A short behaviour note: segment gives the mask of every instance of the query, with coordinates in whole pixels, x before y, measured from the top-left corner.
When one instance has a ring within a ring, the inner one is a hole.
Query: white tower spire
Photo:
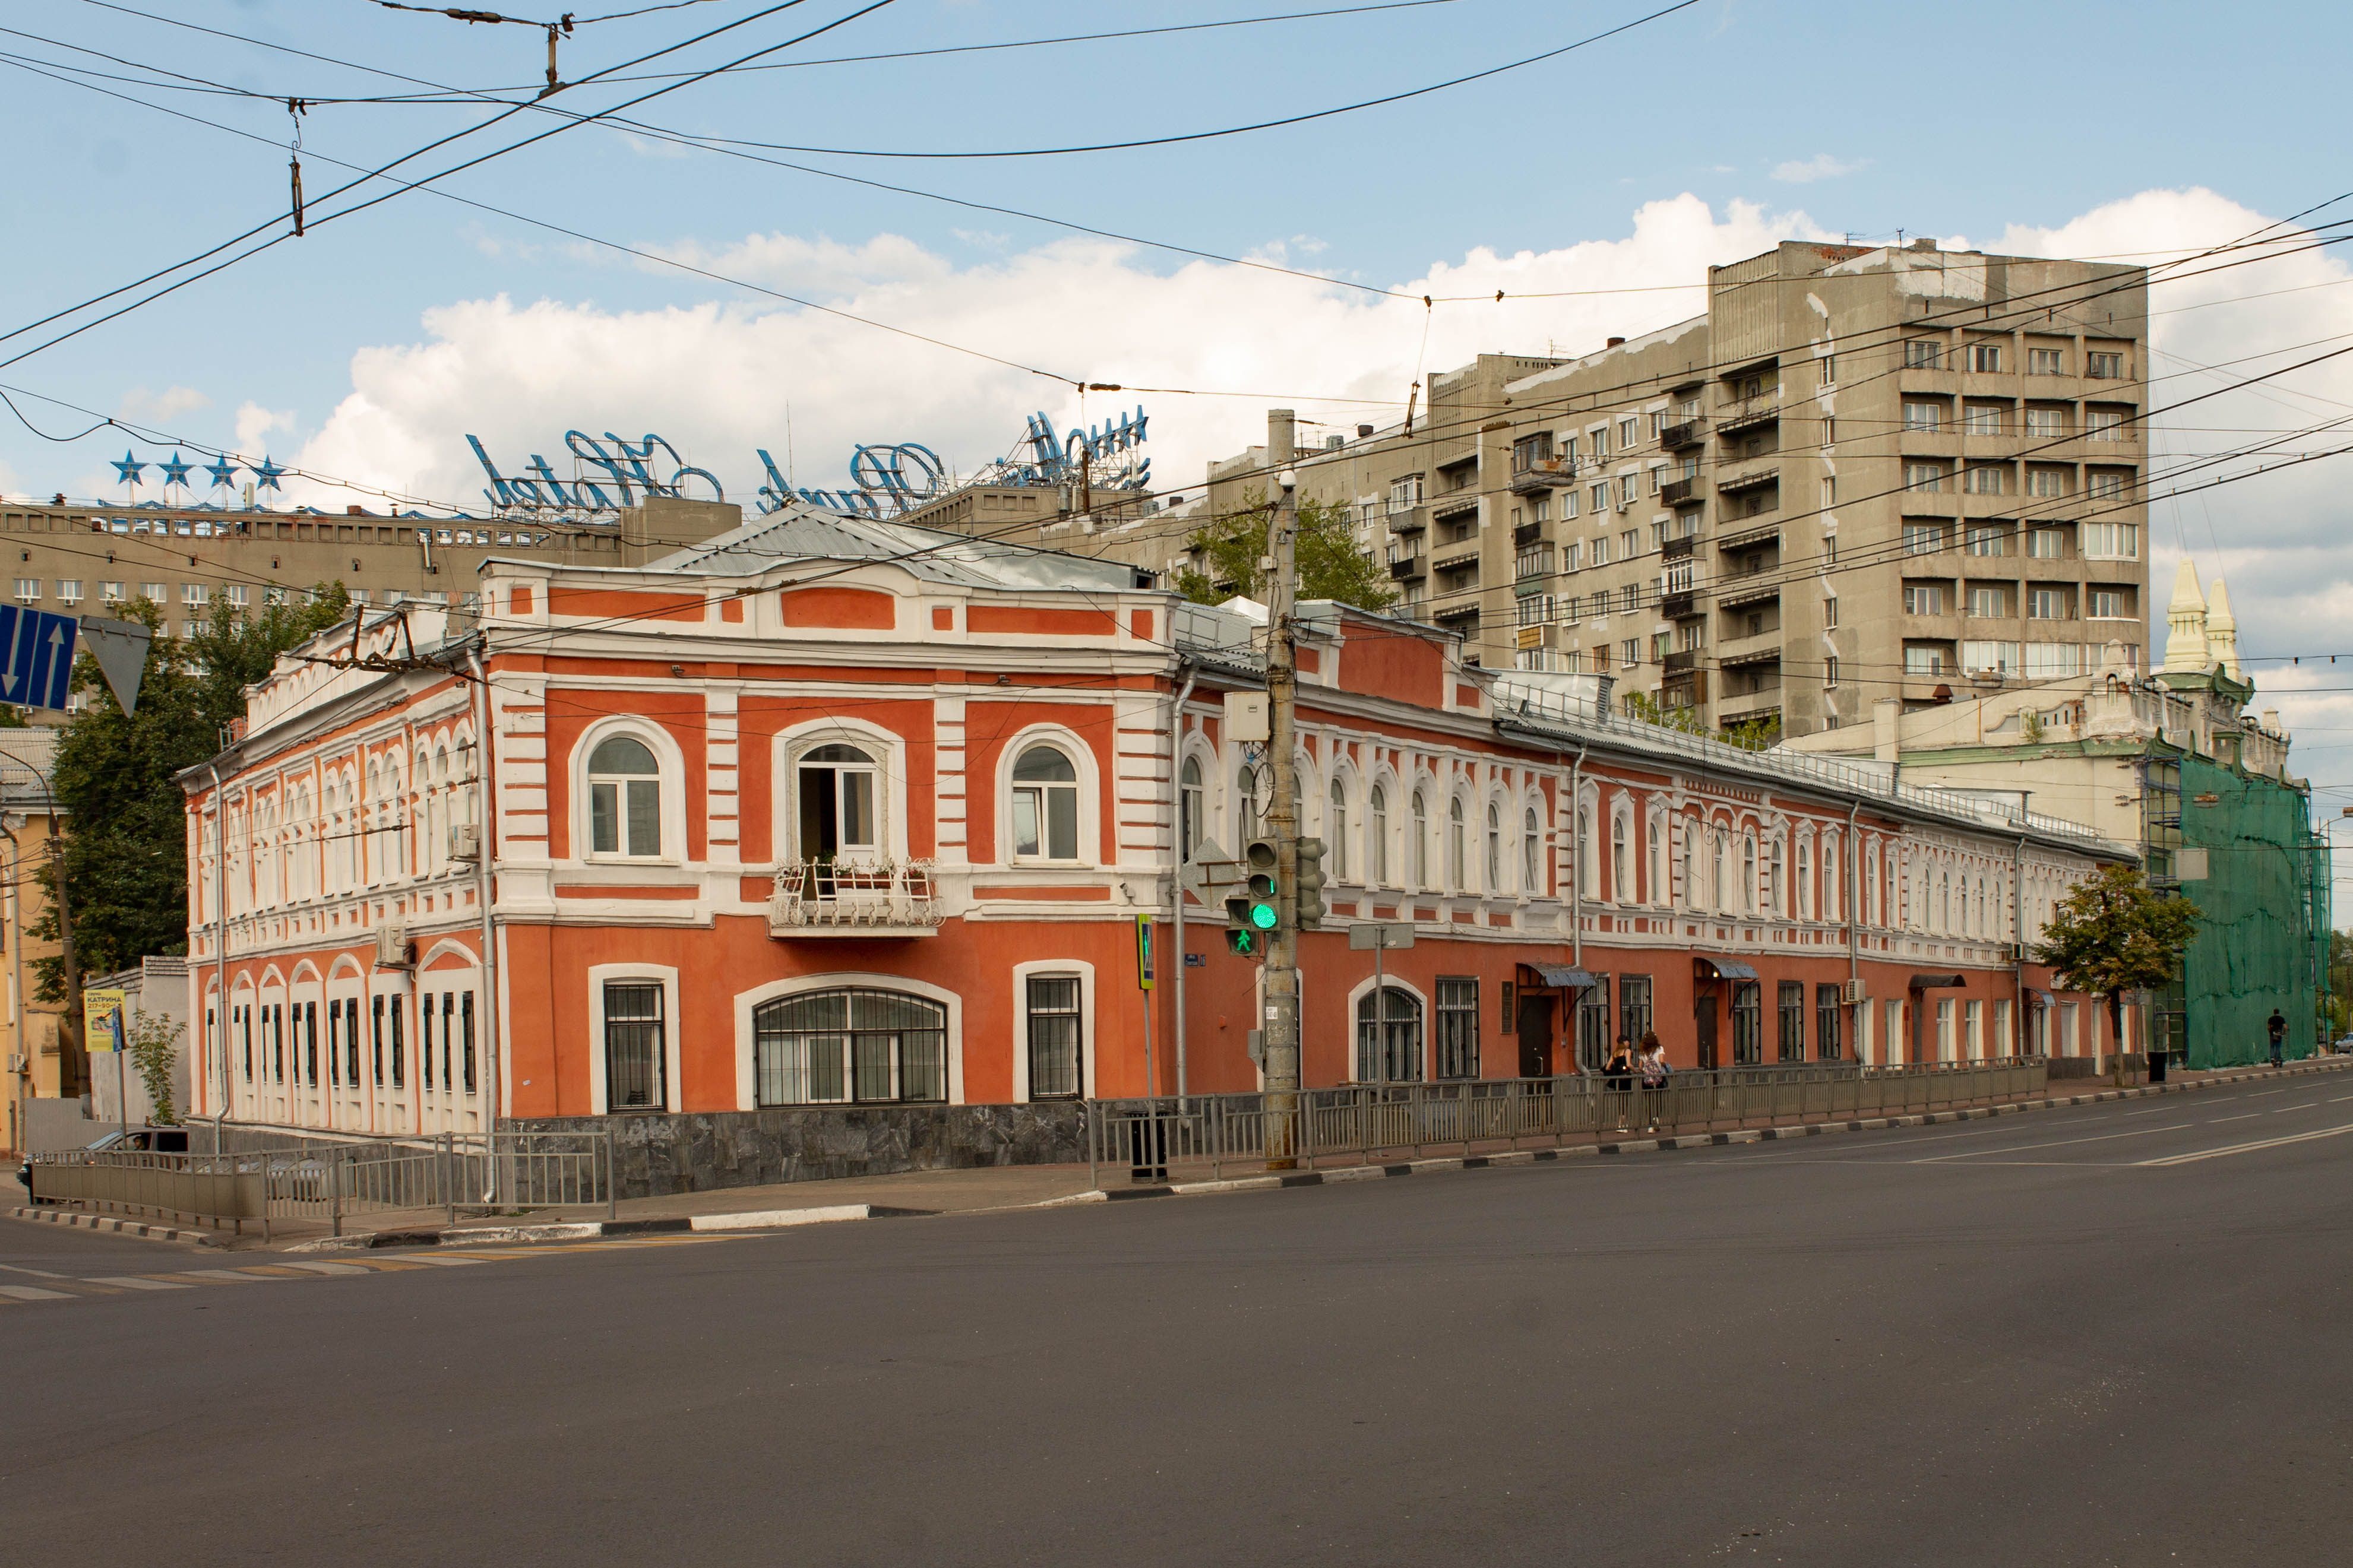
[[[2207,630],[2207,610],[2193,561],[2185,558],[2179,567],[2173,594],[2168,608],[2168,633],[2163,668],[2168,673],[2204,674],[2210,656]]]
[[[2221,673],[2235,682],[2242,680],[2238,658],[2236,624],[2230,606],[2225,580],[2219,576],[2213,582],[2206,626],[2211,655],[2218,663]]]

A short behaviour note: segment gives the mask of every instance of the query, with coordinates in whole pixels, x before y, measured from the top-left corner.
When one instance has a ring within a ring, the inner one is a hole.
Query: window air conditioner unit
[[[1848,1005],[1859,1004],[1866,1000],[1863,983],[1857,977],[1845,982],[1843,989],[1843,999]]]
[[[480,824],[449,824],[448,832],[448,858],[459,861],[475,861],[480,859]]]
[[[375,968],[410,968],[414,965],[413,946],[406,938],[404,926],[388,924],[376,928]]]

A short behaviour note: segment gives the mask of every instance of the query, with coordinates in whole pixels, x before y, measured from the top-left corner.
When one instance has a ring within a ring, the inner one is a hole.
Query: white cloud
[[[126,420],[152,426],[170,421],[181,415],[211,406],[211,399],[202,392],[185,386],[173,385],[160,395],[151,395],[144,386],[135,387],[124,394],[118,405],[117,416]]]
[[[1809,160],[1780,163],[1772,170],[1771,178],[1784,183],[1807,184],[1855,173],[1867,165],[1869,160],[1841,161],[1824,152]]]
[[[237,450],[250,456],[265,456],[265,437],[273,429],[292,432],[295,428],[294,411],[273,412],[250,400],[241,405],[236,416]]]
[[[1417,370],[1443,370],[1495,347],[1588,349],[1694,314],[1701,289],[1510,298],[1701,280],[1706,266],[1753,254],[1785,237],[1823,237],[1806,217],[1736,203],[1721,218],[1687,195],[1642,206],[1624,237],[1503,257],[1482,247],[1397,285],[1398,299],[1231,265],[1197,261],[1163,275],[1132,247],[1071,239],[964,268],[888,234],[862,245],[759,234],[720,248],[682,241],[669,254],[823,298],[839,309],[1000,356],[1012,366],[954,353],[834,316],[747,299],[650,310],[612,310],[561,300],[468,300],[427,311],[423,342],[365,348],[353,359],[353,390],[302,449],[304,465],[441,500],[479,506],[483,479],[463,438],[476,433],[509,473],[543,453],[565,473],[564,432],[663,433],[689,461],[718,473],[731,499],[750,502],[761,479],[755,447],[786,461],[788,404],[797,484],[839,485],[858,442],[921,440],[966,472],[1010,450],[1033,408],[1066,428],[1079,418],[1072,381],[1195,389],[1232,395],[1092,395],[1090,420],[1144,404],[1151,414],[1155,479],[1164,488],[1197,485],[1207,463],[1262,437],[1264,407],[1285,404],[1335,429],[1397,418]],[[1469,298],[1425,311],[1423,294]]]

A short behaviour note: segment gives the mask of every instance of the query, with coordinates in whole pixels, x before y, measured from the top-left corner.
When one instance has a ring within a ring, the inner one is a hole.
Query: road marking
[[[304,1278],[303,1272],[292,1267],[275,1265],[248,1265],[233,1272],[251,1277],[272,1278]]]
[[[71,1293],[23,1286],[0,1286],[0,1296],[24,1301],[69,1299]]]
[[[151,1278],[123,1276],[120,1277],[92,1277],[90,1283],[114,1286],[135,1290],[169,1290],[192,1288],[186,1284]]]
[[[2270,1090],[2259,1091],[2243,1096],[2245,1098],[2261,1098],[2290,1092],[2285,1087]]]
[[[16,1266],[0,1265],[0,1268],[41,1278],[57,1279],[66,1277],[56,1272]]]
[[[287,1264],[287,1268],[320,1275],[333,1276],[364,1275],[371,1271],[356,1264],[318,1261],[303,1261]]]
[[[2339,1127],[2221,1147],[2216,1149],[2147,1160],[2137,1163],[2144,1166],[2170,1166],[2244,1152],[2254,1152],[2353,1132],[2353,1123]]]
[[[276,1273],[265,1274],[243,1269],[216,1268],[180,1271],[180,1277],[216,1282],[255,1283],[268,1282]]]
[[[2260,1113],[2242,1113],[2244,1114],[2225,1118],[2212,1119],[2206,1124],[2212,1125],[2253,1118]]]
[[[1907,1162],[1913,1163],[1947,1163],[1997,1154],[2148,1135],[2189,1127],[2190,1123],[2179,1123],[2119,1132],[1968,1152]]]

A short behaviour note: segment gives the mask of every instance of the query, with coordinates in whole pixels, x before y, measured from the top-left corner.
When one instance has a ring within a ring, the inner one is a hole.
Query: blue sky
[[[797,464],[798,483],[839,484],[853,441],[924,439],[965,469],[1006,449],[1033,406],[1066,423],[1080,411],[1060,377],[1197,390],[1145,398],[1164,486],[1255,438],[1272,401],[1335,425],[1391,416],[1412,374],[1490,349],[1583,348],[1689,314],[1695,289],[1438,308],[1072,234],[1053,225],[748,162],[599,124],[574,130],[451,178],[449,193],[980,352],[960,354],[421,192],[397,196],[0,370],[0,384],[438,501],[477,500],[467,432],[517,465],[569,427],[661,432],[747,500],[761,445]],[[2081,255],[2160,251],[2226,238],[2352,188],[2337,111],[2348,8],[2289,4],[2251,13],[2189,4],[1902,5],[1704,0],[1544,63],[1383,107],[1243,135],[1112,153],[945,160],[772,153],[818,169],[1418,294],[1676,286],[1785,236],[1936,236]],[[0,331],[21,325],[283,214],[290,120],[283,101],[417,93],[419,81],[523,96],[545,67],[542,35],[336,0],[55,0],[0,8],[6,56],[138,79],[60,81],[0,60],[0,123],[11,150]],[[1630,23],[1661,5],[1468,0],[1126,39],[844,63],[825,60],[1335,8],[1342,0],[1096,5],[898,0],[750,69],[692,84],[628,112],[667,132],[838,149],[988,152],[1179,134],[1313,111],[1481,71]],[[2207,577],[2227,570],[2250,655],[2329,653],[2353,604],[2337,468],[2322,464],[2165,509],[2152,521],[2157,599],[2186,549]],[[2183,288],[2160,337],[2183,387],[2208,385],[2190,366],[2353,331],[2353,289],[2330,251]],[[343,177],[332,160],[368,165],[490,118],[480,104],[322,102],[301,117],[306,188],[314,205]],[[53,446],[0,413],[0,491],[110,494],[120,431]],[[579,29],[561,48],[567,80],[760,11],[761,0],[703,1]],[[2211,450],[2220,431],[2291,427],[2353,405],[2353,377],[2333,369],[2216,404],[2170,449]],[[2296,665],[2263,676],[2299,730],[2297,758],[2332,789],[2353,776],[2353,699]],[[810,0],[626,74],[706,68],[849,15],[860,0]],[[529,110],[415,166],[434,169],[561,122]],[[659,81],[569,88],[554,104],[588,113]],[[52,434],[89,423],[58,405],[17,399]],[[0,360],[32,349],[55,328],[0,342]]]

